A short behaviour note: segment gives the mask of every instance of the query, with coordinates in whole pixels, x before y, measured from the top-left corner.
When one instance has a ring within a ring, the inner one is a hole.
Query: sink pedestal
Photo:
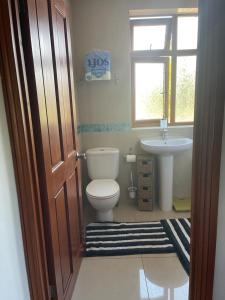
[[[160,209],[163,211],[170,211],[172,210],[173,202],[173,155],[169,155],[165,156],[160,155],[158,158],[159,162],[159,201]]]
[[[176,153],[180,153],[186,150],[191,149],[193,143],[192,139],[186,138],[169,138],[165,140],[161,139],[141,139],[141,148],[145,151],[153,154],[158,155],[159,161],[159,179],[160,183],[159,190],[160,188],[159,198],[159,202],[161,210],[166,211],[171,211],[173,206],[173,162],[174,158],[173,158]]]

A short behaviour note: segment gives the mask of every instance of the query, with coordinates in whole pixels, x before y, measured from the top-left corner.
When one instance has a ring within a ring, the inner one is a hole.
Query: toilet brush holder
[[[131,187],[128,187],[129,198],[131,199],[135,199],[136,197],[137,187],[133,186],[129,186]]]

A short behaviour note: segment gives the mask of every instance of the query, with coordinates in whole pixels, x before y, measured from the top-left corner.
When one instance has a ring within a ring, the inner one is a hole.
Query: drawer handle
[[[145,186],[144,185],[143,190],[147,191],[151,189],[150,188]]]
[[[147,199],[143,199],[143,202],[147,203],[145,202],[150,202],[152,200]]]
[[[146,178],[150,177],[150,174],[143,174],[143,177]]]

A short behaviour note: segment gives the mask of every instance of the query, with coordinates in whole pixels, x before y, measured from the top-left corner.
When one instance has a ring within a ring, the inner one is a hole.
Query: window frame
[[[185,14],[171,14],[168,16],[172,18],[167,18],[163,15],[157,15],[146,17],[146,19],[130,19],[131,39],[131,71],[132,105],[132,125],[134,128],[137,127],[160,126],[160,120],[157,121],[153,120],[136,120],[135,117],[136,116],[135,107],[136,102],[135,97],[135,84],[134,80],[135,76],[134,71],[134,66],[135,62],[142,60],[147,62],[148,61],[157,59],[166,58],[172,62],[168,66],[168,70],[167,74],[168,76],[165,83],[168,87],[166,94],[167,101],[165,101],[166,108],[164,109],[166,112],[165,116],[168,120],[169,126],[193,125],[194,122],[176,122],[176,97],[177,63],[177,57],[182,56],[197,56],[198,49],[187,49],[177,50],[177,26],[179,17],[198,17],[198,13],[189,13]],[[134,34],[133,27],[138,25],[137,24],[143,25],[144,24],[150,26],[154,24],[160,25],[160,24],[164,25],[167,24],[167,27],[165,39],[165,48],[157,50],[133,50],[133,36]],[[171,50],[170,47],[170,39],[171,41]]]
[[[163,91],[164,97],[164,103],[163,114],[166,118],[168,114],[168,110],[169,90],[169,84],[168,86],[169,78],[169,58],[167,57],[162,57],[158,58],[154,57],[150,58],[146,57],[140,57],[133,60],[132,58],[132,122],[135,127],[144,127],[149,125],[152,126],[156,126],[160,123],[160,119],[150,119],[136,120],[136,106],[135,91],[136,93],[135,86],[135,64],[138,63],[160,63],[164,64],[164,93]]]
[[[153,51],[164,50],[168,50],[170,46],[170,39],[172,23],[171,22],[171,18],[166,18],[160,17],[162,18],[150,19],[134,19],[130,20],[130,24],[132,32],[131,45],[132,52],[133,51]],[[133,50],[134,46],[134,27],[143,26],[156,26],[159,25],[166,26],[165,41],[164,45],[164,49],[152,50]]]

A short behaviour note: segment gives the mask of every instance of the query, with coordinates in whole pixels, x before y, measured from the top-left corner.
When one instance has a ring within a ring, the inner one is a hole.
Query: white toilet
[[[103,148],[95,148],[87,150],[86,154],[87,160],[88,175],[92,181],[88,184],[86,188],[86,192],[88,200],[92,206],[96,211],[97,216],[97,220],[101,222],[108,222],[113,221],[113,209],[117,203],[119,199],[120,195],[120,189],[119,184],[114,180],[117,178],[119,171],[119,150],[115,148],[101,147]]]

